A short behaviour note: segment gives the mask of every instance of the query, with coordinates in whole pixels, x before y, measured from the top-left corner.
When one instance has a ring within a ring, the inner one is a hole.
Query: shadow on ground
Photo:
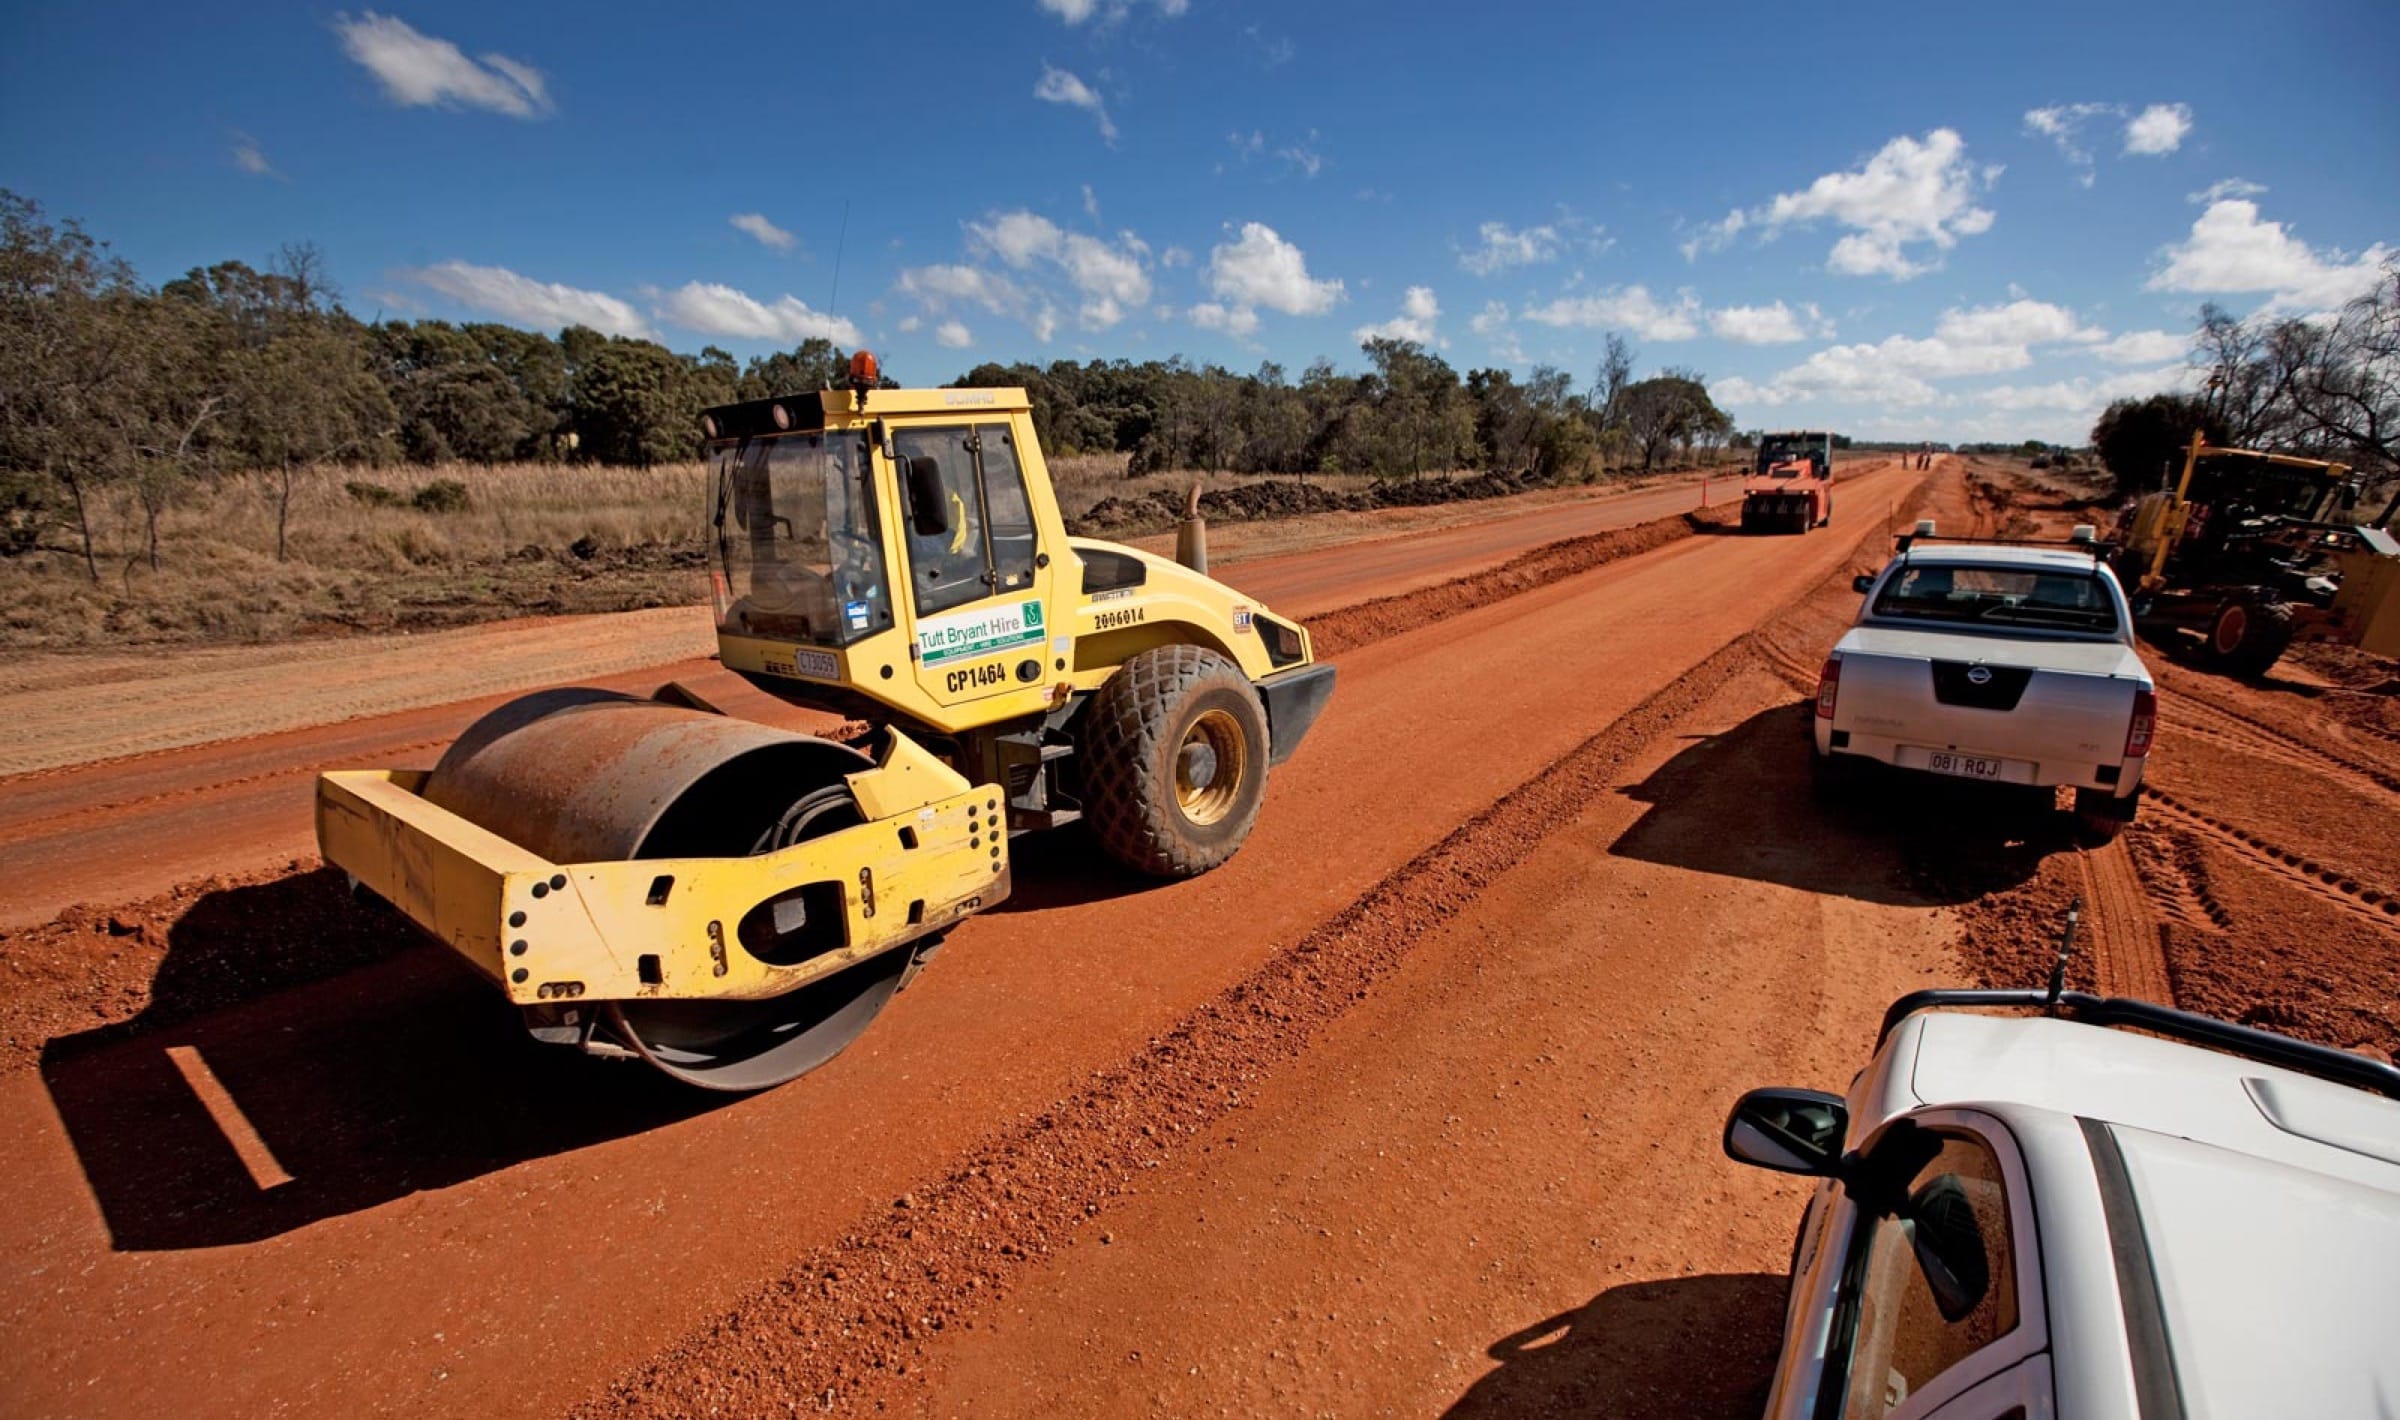
[[[387,909],[349,902],[337,874],[314,874],[207,895],[173,925],[148,1008],[139,1018],[48,1041],[38,1066],[118,1250],[178,1249],[247,1243],[540,1157],[667,1125],[729,1102],[680,1085],[637,1063],[593,1060],[529,1040],[514,1009],[450,953],[425,941]],[[201,1061],[290,1180],[263,1187],[176,1061]]]
[[[1783,1321],[1786,1279],[1765,1274],[1716,1274],[1629,1284],[1612,1288],[1575,1310],[1546,1319],[1493,1343],[1487,1352],[1500,1366],[1477,1381],[1446,1413],[1454,1420],[1554,1416],[1658,1417],[1662,1420],[1757,1416],[1764,1407]]]
[[[1059,830],[1029,834],[1013,839],[1009,846],[1011,895],[993,910],[1002,913],[1074,907],[1168,887],[1169,880],[1147,877],[1122,866],[1106,854],[1085,823]]]
[[[594,1059],[529,1040],[517,1011],[473,971],[385,905],[353,899],[339,871],[325,870],[206,894],[166,929],[167,945],[140,1016],[46,1042],[38,1067],[119,1251],[240,1245],[539,1158],[677,1123],[735,1100],[675,1083],[638,1062]],[[1080,830],[1019,840],[1006,911],[1064,906],[1165,886],[1118,867]],[[263,1187],[185,1074],[196,1054],[290,1180]]]
[[[1954,904],[2025,882],[2051,852],[2071,851],[2070,825],[2047,791],[1960,782],[1889,771],[1867,774],[1837,803],[1822,802],[1811,786],[1809,704],[1797,701],[1758,713],[1724,733],[1695,740],[1645,780],[1623,792],[1652,806],[1610,850],[1617,855],[1707,873],[1776,883],[1816,893],[1905,906]]]

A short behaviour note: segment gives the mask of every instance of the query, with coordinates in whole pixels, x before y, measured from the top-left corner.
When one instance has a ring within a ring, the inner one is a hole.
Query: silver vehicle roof
[[[1859,1085],[1867,1118],[1852,1121],[1858,1139],[1887,1117],[1928,1104],[1976,1107],[2010,1125],[2038,1188],[2105,1187],[2087,1152],[2099,1127],[2116,1150],[2155,1288],[2173,1368],[2190,1415],[2400,1415],[2400,1101],[2216,1050],[2065,1020],[1930,1010],[1904,1020]],[[2050,1306],[2068,1315],[2116,1315],[2122,1305],[2116,1272],[2120,1219],[2111,1218],[2104,1246],[2074,1223],[2098,1215],[2080,1199],[2037,1198]],[[2062,1388],[2077,1368],[2061,1355]]]
[[[2020,568],[2028,570],[2090,574],[2100,567],[2093,553],[2070,548],[1961,543],[1918,544],[1892,558],[1893,565],[1936,566],[1978,566]]]

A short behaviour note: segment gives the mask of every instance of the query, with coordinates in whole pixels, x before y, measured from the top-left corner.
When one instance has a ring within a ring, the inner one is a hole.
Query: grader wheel
[[[2279,659],[2295,635],[2295,618],[2291,607],[2286,603],[2247,597],[2224,605],[2209,629],[2208,649],[2212,658],[2225,672],[2250,679],[2263,676]]]
[[[1099,689],[1086,713],[1083,748],[1089,820],[1104,850],[1131,869],[1158,877],[1189,878],[1218,866],[1236,853],[1256,820],[1266,784],[1269,744],[1266,717],[1255,692],[1237,666],[1215,651],[1187,644],[1155,648],[1133,656]]]

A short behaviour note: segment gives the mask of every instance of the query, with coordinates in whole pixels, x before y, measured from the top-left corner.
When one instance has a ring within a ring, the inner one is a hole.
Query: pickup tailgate
[[[2132,650],[2116,642],[2050,642],[1858,628],[1835,648],[1842,665],[1833,729],[1894,741],[1901,748],[1897,761],[1908,767],[1926,767],[1906,749],[1951,750],[2016,762],[2003,777],[2021,782],[2081,782],[2093,766],[2120,764],[2137,691],[2150,683]]]

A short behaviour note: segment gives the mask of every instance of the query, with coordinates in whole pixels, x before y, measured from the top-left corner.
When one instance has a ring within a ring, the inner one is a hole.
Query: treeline
[[[1360,473],[1383,477],[1414,477],[1430,471],[1481,468],[1559,479],[1618,464],[1654,467],[1660,458],[1699,447],[1720,447],[1738,437],[1696,372],[1673,370],[1635,381],[1632,349],[1613,335],[1592,382],[1583,389],[1567,371],[1539,365],[1522,382],[1508,369],[1458,370],[1415,342],[1372,337],[1361,345],[1370,369],[1347,375],[1322,358],[1291,380],[1283,366],[1269,361],[1247,375],[1182,360],[981,364],[956,383],[965,386],[1021,386],[1027,390],[1044,447],[1058,453],[1128,453],[1130,474],[1185,468],[1246,473]]]
[[[2241,319],[2213,305],[2204,306],[2193,344],[2194,391],[2115,401],[2103,412],[2092,430],[2092,444],[2123,492],[2155,489],[2179,467],[2194,432],[2221,446],[2252,448],[2348,463],[2374,485],[2400,471],[2400,261],[2386,265],[2374,287],[2332,312],[2306,316]],[[2400,510],[2400,491],[2385,512]]]
[[[34,202],[0,190],[0,556],[21,555],[66,537],[95,581],[94,516],[100,500],[138,502],[151,566],[158,565],[160,517],[202,479],[263,474],[276,497],[277,559],[286,558],[294,475],[313,466],[568,461],[641,466],[696,457],[699,411],[712,404],[821,387],[845,373],[846,354],[822,339],[742,363],[713,345],[694,355],[574,326],[553,336],[493,323],[358,319],[344,307],[314,247],[288,246],[262,269],[227,261],[151,287],[73,221],[51,222]],[[1292,381],[1272,362],[1247,375],[1180,359],[979,366],[955,384],[1026,386],[1045,446],[1056,452],[1126,453],[1132,473],[1181,468],[1267,473],[1350,472],[1389,478],[1474,467],[1554,478],[1638,465],[1736,438],[1698,373],[1674,369],[1636,380],[1631,347],[1615,335],[1589,384],[1545,365],[1522,381],[1506,369],[1459,370],[1415,342],[1369,339],[1366,372],[1346,375],[1321,359]]]
[[[277,490],[277,558],[285,557],[293,475],[312,465],[576,460],[636,466],[695,457],[699,411],[710,404],[820,385],[842,369],[842,353],[822,341],[741,364],[714,346],[696,356],[575,326],[554,337],[497,324],[359,320],[342,307],[313,247],[288,247],[263,271],[237,261],[194,270],[152,290],[74,222],[50,223],[32,201],[0,191],[0,556],[27,553],[63,530],[97,580],[92,528],[97,499],[129,494],[141,505],[148,561],[157,566],[159,519],[194,482],[224,474],[265,474]]]

